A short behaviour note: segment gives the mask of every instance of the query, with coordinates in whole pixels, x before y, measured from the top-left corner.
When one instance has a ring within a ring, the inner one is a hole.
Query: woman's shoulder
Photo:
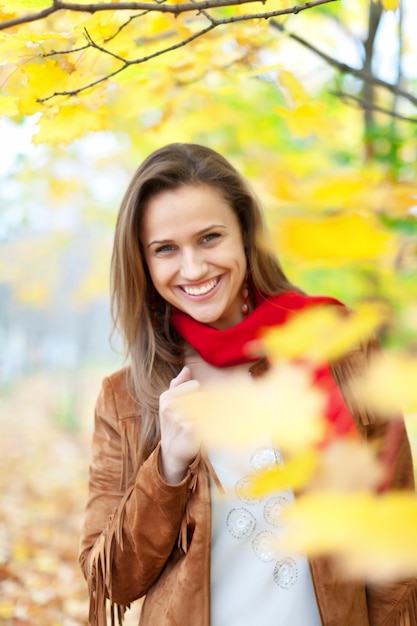
[[[131,371],[129,366],[116,371],[103,379],[102,386],[97,403],[97,411],[113,412],[118,420],[140,416],[140,404],[135,394],[131,378]]]

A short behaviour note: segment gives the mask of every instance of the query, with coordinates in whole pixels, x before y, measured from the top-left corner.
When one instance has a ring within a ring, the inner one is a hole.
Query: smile
[[[203,285],[197,286],[182,286],[181,288],[187,295],[194,296],[199,296],[204,295],[208,293],[218,284],[219,280],[217,277],[209,282]]]

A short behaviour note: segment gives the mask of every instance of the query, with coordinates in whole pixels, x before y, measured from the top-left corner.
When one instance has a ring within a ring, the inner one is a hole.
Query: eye
[[[171,244],[165,244],[160,246],[155,249],[155,254],[165,254],[170,252],[174,250],[174,246]]]
[[[221,237],[220,233],[213,232],[206,235],[202,238],[203,243],[209,243]]]

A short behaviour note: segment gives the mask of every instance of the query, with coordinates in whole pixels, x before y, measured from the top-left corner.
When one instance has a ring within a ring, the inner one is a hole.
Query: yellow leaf
[[[14,18],[16,15],[14,11],[13,12],[11,8],[8,9],[5,7],[3,2],[1,2],[0,5],[0,20],[3,21]]]
[[[0,96],[0,115],[14,116],[18,114],[17,98],[14,97]]]
[[[382,5],[385,10],[395,10],[400,7],[400,0],[380,0],[382,1]]]
[[[385,470],[378,458],[376,449],[361,441],[344,438],[334,440],[321,451],[317,468],[308,485],[309,490],[349,492],[369,490],[375,490],[381,483],[385,474]]]
[[[336,262],[377,259],[382,257],[390,251],[390,245],[393,241],[393,236],[381,229],[373,215],[360,215],[356,213],[349,214],[339,214],[318,219],[314,217],[292,216],[281,219],[276,234],[278,249],[292,256],[297,256],[310,261],[322,260]]]
[[[298,490],[304,487],[309,482],[319,463],[319,455],[317,451],[313,450],[307,450],[307,451],[287,461],[282,465],[275,465],[271,468],[266,469],[252,476],[248,488],[248,493],[254,497],[261,497],[277,490],[284,490],[289,489]]]
[[[107,114],[104,110],[91,111],[86,109],[80,104],[63,106],[59,109],[54,117],[49,119],[44,116],[38,121],[39,132],[33,136],[33,143],[37,144],[44,143],[58,143],[67,144],[86,133],[102,130],[106,128],[108,123]]]
[[[310,557],[322,554],[329,554],[336,557],[344,575],[364,579],[369,582],[384,582],[417,574],[417,499],[414,493],[390,493],[385,496],[374,496],[368,493],[343,494],[334,492],[317,493],[303,495],[293,504],[286,507],[282,514],[289,524],[289,530],[279,543],[282,549],[303,553]]]
[[[77,24],[76,33],[82,42],[86,30],[91,38],[95,43],[103,46],[107,49],[122,56],[132,50],[133,41],[142,36],[142,21],[140,21],[141,26],[138,33],[138,22],[133,20],[131,24],[126,24],[126,20],[122,11],[117,11],[116,6],[114,11],[95,12],[88,19]]]
[[[273,108],[286,122],[289,130],[295,136],[303,139],[315,134],[319,134],[323,132],[327,132],[329,128],[329,119],[327,115],[328,107],[326,103],[322,102],[305,102],[292,109],[278,106]]]
[[[2,61],[2,65],[7,62],[10,63],[16,63],[20,61],[24,58],[27,59],[28,52],[27,39],[23,37],[8,34],[10,33],[0,32],[0,49]]]
[[[52,5],[51,4],[50,0],[12,0],[4,1],[1,2],[1,6],[5,8],[14,12],[27,9],[33,9],[46,8]]]
[[[355,382],[356,392],[374,409],[383,414],[393,414],[403,411],[407,413],[417,412],[417,358],[406,354],[385,352],[375,357],[371,363],[366,376]]]
[[[248,494],[254,497],[260,497],[277,490],[290,489],[297,491],[307,488],[311,490],[352,492],[357,490],[374,489],[380,484],[384,471],[376,456],[376,452],[370,447],[359,441],[337,439],[320,451],[316,449],[309,449],[287,460],[281,465],[276,465],[253,475],[247,486]]]
[[[160,13],[148,15],[145,24],[146,24],[146,36],[151,38],[162,33],[166,34],[168,32],[172,29],[172,22],[169,15],[167,15]]]
[[[370,337],[381,324],[387,321],[390,311],[384,306],[374,304],[364,303],[357,305],[356,309],[348,315],[344,314],[338,306],[314,307],[294,314],[284,326],[274,327],[264,331],[261,340],[269,357],[273,360],[303,358],[315,363],[328,362],[347,353],[349,349],[356,347],[362,341]]]
[[[296,78],[293,74],[282,69],[279,73],[279,82],[290,94],[294,103],[299,103],[304,102],[308,99],[308,95],[300,82]]]
[[[300,365],[283,364],[274,368],[260,380],[253,381],[247,377],[236,376],[226,383],[211,383],[197,393],[178,399],[178,408],[192,419],[198,421],[203,439],[207,446],[217,446],[229,448],[245,446],[258,439],[262,434],[268,435],[283,450],[298,451],[308,446],[322,441],[325,430],[325,423],[323,418],[325,398],[321,392],[313,385],[310,371]]]
[[[25,64],[22,70],[27,78],[27,85],[21,96],[19,103],[19,112],[25,115],[29,115],[39,112],[43,106],[36,101],[40,98],[51,95],[52,93],[65,90],[68,79],[68,73],[62,69],[57,61],[47,59],[46,61],[34,63],[29,63]]]
[[[68,74],[60,65],[58,61],[47,59],[40,62],[26,63],[23,69],[26,75],[27,75],[29,87],[34,90],[39,90],[39,87],[46,88],[42,90],[43,95],[48,90],[58,91],[68,78]]]
[[[365,180],[363,176],[359,175],[355,177],[351,175],[340,175],[323,176],[308,186],[307,193],[311,198],[312,204],[327,208],[340,207],[349,207],[354,208],[358,206],[358,202],[362,201],[363,194],[370,191],[371,181]]]

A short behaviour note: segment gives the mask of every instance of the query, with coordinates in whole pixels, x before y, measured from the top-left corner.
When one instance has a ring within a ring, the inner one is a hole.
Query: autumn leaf
[[[328,132],[329,128],[329,119],[327,115],[328,108],[326,103],[310,101],[302,103],[290,109],[278,106],[274,108],[275,112],[279,114],[285,121],[289,130],[293,136],[303,139],[315,134],[319,134],[323,132]]]
[[[385,351],[384,353],[375,357],[370,364],[369,369],[365,376],[355,382],[355,391],[367,404],[382,414],[395,414],[401,411],[412,414],[417,412],[417,358],[407,353]]]
[[[17,99],[14,97],[0,96],[0,115],[15,116],[18,112],[18,106]]]
[[[10,0],[6,1],[2,0],[0,4],[3,8],[10,10],[14,12],[27,9],[35,9],[46,8],[52,5],[51,4],[50,0]]]
[[[23,74],[26,76],[27,84],[25,89],[19,101],[19,113],[30,115],[39,111],[40,106],[37,99],[47,95],[52,92],[65,90],[68,79],[68,74],[60,65],[57,61],[47,59],[44,63],[34,62],[26,63],[22,69]]]
[[[381,3],[384,9],[388,11],[389,10],[395,10],[400,7],[400,0],[381,0]]]
[[[392,492],[383,496],[377,496],[364,492],[351,493],[325,492],[316,492],[300,496],[295,503],[288,506],[282,513],[289,525],[288,534],[279,541],[279,548],[305,554],[310,557],[326,554],[335,557],[344,576],[364,579],[368,582],[381,583],[417,574],[417,499],[414,493]]]
[[[59,109],[54,116],[50,119],[43,117],[38,121],[39,132],[33,136],[33,143],[37,144],[44,143],[60,143],[67,144],[86,133],[105,129],[107,125],[107,117],[104,110],[100,111],[94,111],[85,109],[80,103],[73,105],[67,105]]]
[[[299,365],[282,364],[257,381],[240,376],[233,377],[226,383],[210,383],[197,393],[178,399],[178,408],[199,424],[204,442],[208,446],[241,447],[251,443],[262,434],[267,435],[284,450],[299,451],[322,440],[325,430],[323,415],[325,398],[322,393],[313,385],[311,372]]]
[[[392,252],[394,240],[392,235],[381,228],[372,214],[347,213],[340,213],[320,218],[300,215],[284,217],[280,221],[275,233],[278,249],[296,257],[311,261],[330,261],[334,263],[363,260],[378,259]]]
[[[298,490],[305,487],[309,482],[318,466],[319,462],[319,455],[317,450],[310,449],[300,454],[280,465],[276,464],[271,468],[267,468],[252,476],[248,488],[248,493],[254,497],[262,497],[277,490],[284,490],[289,489]]]
[[[24,36],[12,36],[8,33],[0,32],[0,50],[2,62],[0,67],[6,63],[10,66],[14,66],[23,60],[33,59],[34,54],[31,54],[30,48],[28,46],[28,39]]]
[[[376,456],[376,451],[362,442],[348,439],[336,439],[320,451],[316,448],[310,448],[286,459],[283,463],[261,471],[253,475],[248,485],[248,492],[255,497],[260,497],[277,490],[292,489],[296,491],[305,490],[311,491],[350,492],[376,489],[383,477],[383,469]]]
[[[273,360],[303,358],[314,363],[321,363],[331,361],[345,354],[351,349],[358,346],[360,342],[370,337],[382,323],[388,319],[389,311],[385,306],[367,303],[357,304],[355,309],[347,315],[342,313],[338,306],[315,307],[294,314],[285,325],[264,330],[261,336],[261,341],[268,356]]]
[[[364,170],[337,169],[334,165],[325,162],[322,155],[317,154],[313,168],[317,173],[313,175],[309,175],[312,166],[311,161],[305,162],[302,155],[298,154],[295,159],[291,155],[287,155],[285,160],[273,174],[271,181],[272,188],[277,198],[288,201],[297,206],[321,213],[326,210],[345,210],[352,214],[358,213],[363,216],[367,213],[387,213],[394,216],[412,216],[417,196],[417,185],[409,181],[390,181],[376,168],[368,165]],[[325,175],[319,173],[321,169],[326,171]]]
[[[365,442],[346,438],[336,438],[321,450],[316,469],[309,480],[308,487],[309,491],[347,492],[374,491],[378,488],[385,475],[385,469],[378,458],[376,449]]]
[[[279,81],[281,85],[288,91],[291,96],[293,103],[297,103],[306,102],[309,98],[307,93],[300,81],[295,77],[293,73],[285,70],[280,70],[279,75]]]

